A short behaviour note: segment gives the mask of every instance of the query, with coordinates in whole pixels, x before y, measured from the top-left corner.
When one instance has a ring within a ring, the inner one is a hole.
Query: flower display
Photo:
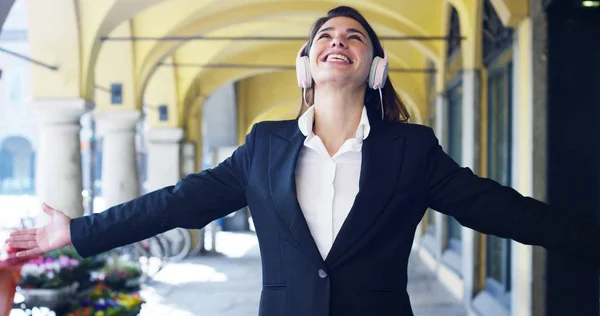
[[[141,306],[144,302],[138,293],[128,294],[114,291],[106,285],[98,282],[90,293],[82,297],[79,301],[66,316],[84,316],[88,315],[93,316],[116,316],[135,315],[140,312]]]
[[[138,293],[130,294],[117,292],[121,290],[134,291],[139,285],[143,274],[141,268],[134,263],[118,260],[110,261],[110,254],[105,254],[90,258],[82,258],[72,246],[49,252],[42,256],[34,258],[22,263],[17,269],[22,277],[19,282],[17,288],[24,297],[24,302],[33,306],[44,306],[54,310],[60,310],[60,315],[79,316],[122,316],[137,315],[141,309],[143,301]]]
[[[73,269],[79,266],[79,261],[70,258],[66,256],[59,256],[58,258],[44,257],[33,259],[24,264],[21,269],[22,280],[19,285],[24,289],[56,289],[71,285],[76,281]]]
[[[120,262],[116,264],[106,266],[103,270],[103,274],[99,278],[104,283],[111,287],[115,289],[121,289],[136,288],[139,284],[140,279],[142,276],[142,271],[139,266],[127,263]]]

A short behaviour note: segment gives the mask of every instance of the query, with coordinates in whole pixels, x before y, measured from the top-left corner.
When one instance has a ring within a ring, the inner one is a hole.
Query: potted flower
[[[67,257],[76,260],[80,263],[72,269],[75,278],[79,285],[79,289],[82,290],[88,289],[89,287],[93,286],[92,277],[93,272],[102,268],[103,268],[106,262],[103,254],[100,255],[84,258],[79,255],[73,246],[69,246],[49,252],[46,256],[57,260],[62,257]]]
[[[131,294],[127,294],[114,291],[106,285],[98,282],[89,293],[81,297],[77,304],[74,305],[69,313],[67,313],[67,316],[83,316],[87,315],[100,316],[131,316],[139,314],[141,307],[144,302],[138,293]]]
[[[141,268],[137,265],[133,263],[125,261],[116,261],[108,265],[103,269],[99,279],[108,286],[116,290],[125,290],[130,291],[138,288],[141,284],[143,273]]]
[[[30,260],[22,266],[21,271],[22,278],[17,289],[24,297],[26,304],[37,306],[45,306],[52,309],[57,308],[67,303],[68,299],[76,292],[78,285],[74,272],[74,268],[78,266],[79,262],[66,256],[60,256],[56,259],[45,257]]]

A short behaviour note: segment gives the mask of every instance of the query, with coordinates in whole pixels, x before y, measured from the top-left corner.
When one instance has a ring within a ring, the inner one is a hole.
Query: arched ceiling
[[[277,42],[273,41],[219,41],[215,42],[197,41],[190,41],[177,50],[173,58],[180,67],[176,68],[180,105],[190,105],[198,94],[204,96],[208,95],[221,84],[234,80],[235,77],[223,77],[223,75],[230,76],[228,69],[220,69],[197,67],[193,65],[217,64],[281,65],[295,67],[295,57],[302,42],[290,41]],[[313,19],[307,20],[305,16],[292,19],[273,18],[266,21],[250,22],[239,25],[230,26],[211,32],[208,36],[242,36],[251,34],[253,36],[280,36],[286,34],[304,33],[306,28],[303,22],[311,23]],[[391,69],[417,68],[421,66],[423,57],[415,47],[405,42],[398,41],[385,43],[389,56]],[[422,93],[421,81],[422,74],[406,73],[402,75],[404,83],[411,81],[410,91],[419,98]],[[248,74],[266,72],[271,71],[266,68],[258,71],[249,68],[233,70],[233,72]],[[223,78],[225,82],[218,81],[214,78]],[[200,91],[195,87],[201,87]]]
[[[34,97],[80,97],[94,99],[94,72],[103,37],[108,36],[119,26],[128,23],[130,37],[121,40],[131,45],[136,107],[141,108],[144,92],[156,68],[168,57],[177,63],[255,63],[272,64],[276,61],[288,61],[281,64],[294,65],[294,59],[301,41],[236,41],[186,40],[190,36],[291,36],[305,38],[313,21],[337,5],[350,5],[361,11],[381,36],[445,36],[447,4],[453,5],[459,12],[463,33],[470,41],[476,26],[477,0],[425,0],[421,1],[357,0],[257,0],[235,1],[199,0],[122,0],[82,1],[50,3],[44,0],[30,0],[29,18],[31,29],[32,54],[49,64],[61,66],[54,72],[44,69],[35,69]],[[209,93],[221,84],[272,70],[266,69],[235,69],[175,68],[177,100],[173,105],[178,113],[183,113],[183,105],[197,103],[197,96]],[[426,59],[432,60],[438,69],[442,69],[444,41],[409,40],[399,41],[388,40],[383,42],[390,55],[392,68],[422,68]],[[420,106],[423,92],[423,74],[390,73],[404,98]],[[156,40],[163,37],[170,37],[170,40]],[[172,37],[184,37],[174,41]]]
[[[295,59],[295,55],[298,50],[298,46],[294,42],[274,43],[263,43],[250,46],[240,46],[220,54],[209,61],[216,64],[247,64],[250,60],[255,65],[272,65],[273,63],[280,64],[294,65]],[[274,69],[232,68],[201,68],[195,70],[196,73],[183,98],[183,102],[179,102],[180,105],[187,106],[194,103],[195,99],[199,97],[206,97],[222,85],[234,81],[240,80],[255,75],[274,71]],[[422,74],[391,73],[390,76],[397,89],[408,94],[410,99],[420,103],[424,100],[424,87],[422,83],[424,79]],[[391,68],[398,67],[395,61],[397,57],[394,53],[389,53]],[[187,109],[180,109],[183,110],[182,116],[186,116]],[[277,87],[264,87],[264,89],[277,89]],[[294,83],[294,89],[298,89]],[[278,62],[276,61],[287,61],[288,62]]]
[[[428,10],[425,14],[423,8],[412,1],[352,1],[330,0],[326,1],[255,0],[249,1],[214,2],[210,1],[174,1],[164,2],[141,13],[133,19],[133,26],[138,36],[183,37],[205,35],[209,32],[229,27],[232,33],[237,27],[238,33],[250,22],[269,20],[273,18],[293,18],[299,16],[305,16],[304,27],[293,34],[306,37],[311,23],[316,17],[324,15],[330,8],[341,4],[352,5],[361,11],[372,23],[377,25],[381,35],[415,35],[419,36],[438,35],[440,21],[434,15],[441,15],[441,9]],[[177,51],[186,41],[134,41],[139,82],[138,93],[142,94],[148,79],[160,61]],[[439,55],[439,43],[428,41],[412,41],[407,44],[397,44],[413,47],[436,62]],[[271,27],[271,34],[276,33],[278,27]]]
[[[102,45],[101,38],[107,36],[118,26],[131,19],[144,10],[152,6],[165,0],[103,0],[101,1],[86,1],[79,4],[79,20],[84,22],[80,24],[80,38],[82,50],[82,64],[88,66],[82,68],[82,79],[83,95],[88,96],[93,95],[94,77],[94,72],[101,45]]]

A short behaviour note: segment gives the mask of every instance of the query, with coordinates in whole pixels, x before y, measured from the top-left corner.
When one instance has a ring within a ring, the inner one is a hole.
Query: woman
[[[72,243],[82,256],[88,256],[149,237],[176,227],[199,228],[248,204],[252,212],[262,255],[263,286],[259,314],[264,316],[325,315],[412,315],[406,284],[407,263],[416,227],[428,207],[455,217],[461,224],[479,231],[576,256],[593,264],[600,265],[600,226],[584,223],[576,223],[540,202],[520,195],[514,190],[487,179],[479,178],[466,168],[461,168],[444,153],[431,128],[407,123],[408,114],[387,76],[385,52],[372,28],[358,12],[349,7],[337,7],[315,23],[306,47],[301,50],[297,63],[299,84],[303,89],[303,107],[297,120],[257,123],[245,141],[228,159],[213,169],[187,176],[175,185],[145,195],[97,214],[70,219],[61,212],[44,205],[44,210],[52,218],[47,227],[13,233],[8,243],[14,247],[25,248],[19,256],[35,255]]]

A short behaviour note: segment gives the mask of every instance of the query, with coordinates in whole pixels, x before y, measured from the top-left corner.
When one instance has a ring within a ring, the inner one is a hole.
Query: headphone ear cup
[[[382,88],[385,84],[387,78],[388,70],[388,64],[385,60],[378,56],[373,59],[369,76],[369,87],[373,89],[378,89]]]
[[[373,60],[371,65],[368,82],[370,88],[374,88],[375,77],[376,73],[377,65],[381,58],[377,56],[373,58]]]
[[[310,88],[312,85],[312,77],[310,73],[310,61],[308,56],[301,56],[296,59],[296,70],[298,82],[299,87],[304,88]]]

